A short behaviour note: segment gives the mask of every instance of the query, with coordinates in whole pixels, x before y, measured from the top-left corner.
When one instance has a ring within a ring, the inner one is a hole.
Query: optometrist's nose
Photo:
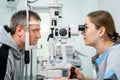
[[[83,30],[82,32],[81,30],[81,35],[84,35],[85,34],[85,30]]]

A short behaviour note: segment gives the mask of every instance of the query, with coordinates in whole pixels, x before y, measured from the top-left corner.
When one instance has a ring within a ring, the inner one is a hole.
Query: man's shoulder
[[[9,51],[7,50],[9,50],[9,46],[8,46],[4,44],[0,44],[0,58],[3,58],[4,60],[4,56],[6,59],[8,56]]]
[[[9,46],[2,44],[0,44],[0,78],[3,80],[6,72],[7,64],[7,62],[9,53],[8,49],[9,51]]]

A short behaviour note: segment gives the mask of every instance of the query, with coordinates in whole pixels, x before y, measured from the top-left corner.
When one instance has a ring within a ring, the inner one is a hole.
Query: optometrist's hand
[[[74,68],[74,73],[72,68],[74,67],[72,67],[68,69],[68,78],[69,80],[71,78],[71,74],[72,75],[74,79],[85,80],[85,78],[83,74],[80,70],[79,68],[75,67]],[[71,73],[71,71],[72,71],[72,72]],[[73,73],[75,74],[72,74]]]
[[[55,78],[57,79],[53,79],[56,80],[69,80],[66,78]]]

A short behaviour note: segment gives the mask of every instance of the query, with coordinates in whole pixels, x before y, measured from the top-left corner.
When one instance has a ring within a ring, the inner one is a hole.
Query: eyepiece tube
[[[85,29],[85,25],[79,25],[78,30],[80,31],[84,31]]]

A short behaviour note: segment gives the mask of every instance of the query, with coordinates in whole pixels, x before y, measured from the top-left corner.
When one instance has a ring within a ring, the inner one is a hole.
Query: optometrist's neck
[[[99,43],[95,46],[94,46],[98,52],[100,56],[101,55],[102,55],[107,49],[111,47],[114,43],[112,40],[108,40],[110,41],[106,41]]]

